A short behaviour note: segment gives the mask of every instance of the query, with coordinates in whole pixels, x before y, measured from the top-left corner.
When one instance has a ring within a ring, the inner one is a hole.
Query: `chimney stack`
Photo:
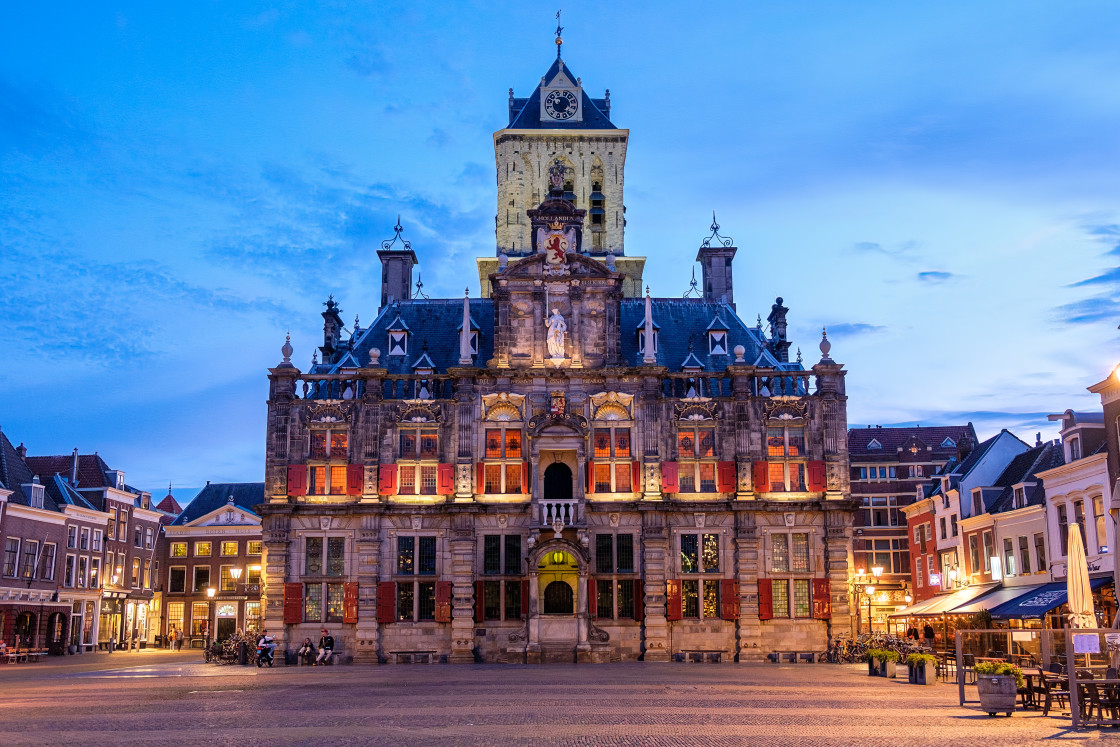
[[[73,452],[71,476],[70,481],[72,486],[76,487],[78,484],[78,466],[79,456],[78,449],[74,448]]]
[[[21,459],[26,459],[27,450],[24,444],[21,442],[19,446],[15,449],[18,455]]]

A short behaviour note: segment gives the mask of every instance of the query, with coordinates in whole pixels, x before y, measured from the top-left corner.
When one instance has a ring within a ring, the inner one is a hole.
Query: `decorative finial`
[[[411,246],[410,242],[404,239],[401,234],[403,230],[399,213],[394,228],[394,236],[390,239],[383,240],[381,243],[382,250],[390,250],[395,243],[399,240],[401,243],[401,249],[407,251],[411,251]]]
[[[646,295],[647,297],[650,296],[650,288],[647,283],[646,290]]]
[[[562,37],[563,28],[560,24],[561,10],[558,10],[556,14],[557,26],[555,33],[556,38],[555,42],[557,47],[557,59],[560,59],[561,55],[561,50],[563,42]]]
[[[688,290],[683,294],[683,298],[690,298],[694,293],[696,298],[702,298],[702,294],[698,289],[698,283],[695,276],[695,265],[692,269],[691,279]]]
[[[370,363],[371,367],[378,367],[379,363],[381,352],[379,348],[374,347],[369,350]]]
[[[756,324],[756,328],[760,330],[761,330],[762,326],[761,314],[757,314]]]
[[[797,348],[796,361],[799,365],[803,363],[802,353],[799,346]]]
[[[694,352],[694,347],[693,336],[694,335],[690,334],[688,340],[688,352],[690,353]]]
[[[418,298],[422,298],[429,301],[429,297],[422,290],[423,286],[422,279],[422,275],[418,269],[417,278],[417,282],[415,292],[415,296]]]
[[[826,327],[822,327],[822,339],[819,345],[819,348],[822,354],[822,362],[831,362],[829,355],[831,344],[827,337],[827,331]]]
[[[281,350],[283,357],[283,363],[290,365],[291,361],[290,359],[293,352],[293,348],[290,344],[290,332],[286,334],[285,342]]]
[[[734,363],[745,363],[745,347],[741,344],[734,347],[733,351],[735,355]]]
[[[317,350],[313,351],[312,366],[314,366],[318,364],[317,354]]]
[[[716,219],[715,211],[713,211],[712,223],[710,227],[712,234],[701,243],[701,248],[709,248],[714,239],[718,245],[726,247],[732,247],[735,241],[730,237],[721,236],[718,232],[720,227]]]
[[[469,297],[469,286],[467,287],[465,287],[465,297]]]
[[[327,312],[341,313],[342,310],[338,303],[333,299],[333,294],[329,294],[327,301],[322,304],[326,307]]]

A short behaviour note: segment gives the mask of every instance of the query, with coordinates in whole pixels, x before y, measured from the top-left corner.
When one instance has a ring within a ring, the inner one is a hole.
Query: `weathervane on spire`
[[[556,37],[557,53],[557,58],[560,59],[561,53],[561,48],[563,43],[562,36],[563,27],[560,24],[561,9],[556,12],[557,27],[555,33]]]

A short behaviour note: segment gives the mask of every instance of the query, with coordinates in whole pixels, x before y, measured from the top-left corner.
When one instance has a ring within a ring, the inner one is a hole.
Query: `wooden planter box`
[[[925,685],[932,685],[936,683],[937,679],[937,664],[934,662],[924,662],[918,666],[908,666],[908,680],[910,684]]]
[[[1001,711],[1011,716],[1016,706],[1017,690],[1016,680],[1014,676],[1004,675],[977,675],[977,688],[982,710],[992,716]]]

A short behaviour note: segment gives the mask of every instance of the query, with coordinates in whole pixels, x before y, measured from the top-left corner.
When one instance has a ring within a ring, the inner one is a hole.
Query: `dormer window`
[[[1069,449],[1070,461],[1075,461],[1082,458],[1079,437],[1074,436],[1069,439]]]
[[[407,332],[403,331],[391,331],[389,334],[389,356],[402,356],[407,354]]]
[[[956,443],[951,437],[947,437],[941,442],[940,447],[945,448],[956,448]]]
[[[973,516],[983,513],[983,508],[982,491],[979,489],[972,490]]]
[[[645,335],[644,330],[638,330],[638,352],[644,355],[645,351]],[[658,330],[655,328],[653,332],[653,352],[656,354],[658,347]]]
[[[709,353],[712,355],[727,355],[727,331],[713,331],[708,334],[709,340]]]
[[[882,444],[876,439],[872,439],[870,443],[866,446],[868,450],[882,450]]]
[[[40,483],[37,476],[33,476],[32,482],[23,485],[24,494],[31,508],[44,508],[45,486]]]
[[[1014,509],[1021,508],[1026,505],[1025,492],[1025,487],[1019,486],[1014,488],[1013,492],[1012,507]]]

